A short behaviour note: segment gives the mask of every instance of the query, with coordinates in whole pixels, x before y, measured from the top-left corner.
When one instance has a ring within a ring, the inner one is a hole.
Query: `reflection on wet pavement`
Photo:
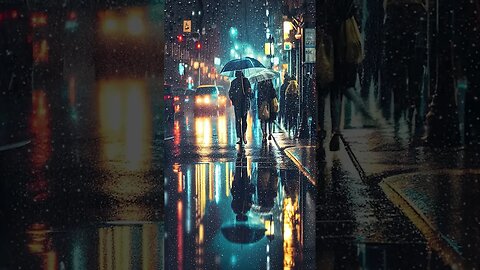
[[[214,116],[194,114],[192,108],[186,105],[180,107],[175,117],[172,133],[173,139],[166,144],[166,151],[172,153],[172,157],[166,160],[168,166],[165,173],[165,227],[166,233],[165,248],[172,251],[166,258],[166,269],[315,269],[315,210],[316,189],[271,141],[262,146],[262,137],[257,117],[251,113],[248,117],[247,144],[243,149],[237,147],[233,110],[228,107],[226,112]]]
[[[274,166],[265,167],[240,157],[236,162],[210,162],[190,164],[174,164],[166,177],[166,250],[178,250],[171,256],[167,256],[167,269],[298,269],[298,267],[308,269],[305,263],[308,257],[313,255],[311,248],[313,239],[305,239],[304,230],[313,230],[314,223],[306,223],[304,215],[311,215],[306,211],[314,205],[315,189],[299,183],[307,181],[296,171],[283,171]]]
[[[56,20],[54,13],[41,13],[48,17],[47,23],[34,29],[36,38],[47,40],[35,47],[32,85],[14,85],[15,95],[24,95],[29,102],[18,103],[0,111],[1,120],[7,122],[8,132],[22,134],[20,125],[15,125],[20,115],[27,114],[26,129],[31,143],[22,147],[0,152],[0,240],[0,269],[163,269],[163,235],[163,156],[162,79],[159,73],[163,68],[156,56],[161,53],[158,28],[162,19],[152,11],[162,12],[163,5],[145,5],[141,9],[150,13],[141,21],[150,27],[148,34],[137,39],[136,48],[127,55],[116,55],[114,61],[107,57],[99,59],[98,49],[115,51],[121,38],[113,40],[108,37],[96,39],[95,19],[97,10],[78,10],[75,18],[78,28],[55,29],[49,22]],[[156,52],[149,55],[149,61],[140,61],[132,57],[141,50],[144,55],[152,49]],[[148,64],[140,67],[139,62]]]

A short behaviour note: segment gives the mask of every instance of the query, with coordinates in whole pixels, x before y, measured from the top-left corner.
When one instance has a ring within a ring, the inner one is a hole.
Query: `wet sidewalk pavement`
[[[401,133],[394,137],[393,128],[386,128],[380,129],[349,129],[344,131],[344,137],[351,147],[367,176],[366,183],[371,186],[379,185],[391,202],[398,207],[423,235],[429,247],[439,254],[443,261],[453,268],[470,269],[479,268],[479,236],[480,208],[475,201],[478,194],[479,169],[478,158],[475,152],[459,148],[455,148],[436,150],[426,147],[410,147],[407,135]]]
[[[405,269],[447,269],[467,266],[459,256],[460,246],[450,241],[445,241],[449,246],[442,245],[442,241],[427,232],[423,226],[411,218],[399,204],[388,191],[387,184],[400,194],[402,189],[408,194],[412,195],[413,204],[418,204],[435,209],[435,204],[444,209],[453,209],[438,199],[438,190],[430,188],[433,180],[425,181],[425,177],[414,177],[427,160],[434,160],[438,162],[429,162],[430,169],[445,167],[455,168],[459,163],[445,158],[453,155],[445,153],[441,155],[422,149],[408,148],[408,140],[393,139],[393,130],[349,129],[344,131],[344,136],[365,172],[367,177],[363,180],[344,147],[338,152],[325,151],[325,160],[320,161],[315,159],[316,155],[315,147],[312,142],[295,140],[280,130],[275,136],[278,145],[309,179],[318,179],[319,196],[317,198],[317,239],[317,267],[326,267],[382,269],[392,268]],[[428,213],[438,217],[435,221],[458,235],[459,231],[446,224],[460,214],[451,215],[453,210],[444,211],[443,216],[436,210]],[[437,199],[430,196],[419,187],[411,183],[415,180],[431,193],[437,194]],[[403,177],[407,173],[411,175],[411,179]],[[404,194],[399,198],[406,197],[402,201],[409,198]],[[428,200],[422,203],[421,199]]]

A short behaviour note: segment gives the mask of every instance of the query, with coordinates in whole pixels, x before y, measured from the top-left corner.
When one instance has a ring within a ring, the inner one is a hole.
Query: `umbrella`
[[[251,76],[247,76],[248,80],[249,78],[250,83],[257,83],[263,81],[270,80],[276,78],[280,76],[279,73],[272,70],[266,69],[264,69]]]
[[[253,243],[257,242],[262,239],[265,235],[266,228],[260,223],[242,222],[238,222],[229,223],[222,225],[221,230],[222,233],[227,240],[233,243],[244,244]]]
[[[225,64],[220,73],[225,76],[231,77],[235,77],[235,71],[243,71],[244,74],[246,78],[253,76],[259,72],[262,71],[266,70],[265,66],[264,66],[257,60],[253,58],[249,57],[243,57],[245,58],[231,60]]]

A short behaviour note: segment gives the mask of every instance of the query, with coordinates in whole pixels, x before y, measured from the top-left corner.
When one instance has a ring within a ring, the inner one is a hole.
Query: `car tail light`
[[[10,16],[11,14],[11,18],[13,19],[16,19],[18,17],[18,13],[17,10],[12,10]]]
[[[167,100],[171,98],[171,96],[169,95],[165,96],[164,95],[164,100]]]
[[[174,99],[174,101],[179,101],[179,97],[177,96],[175,96]]]

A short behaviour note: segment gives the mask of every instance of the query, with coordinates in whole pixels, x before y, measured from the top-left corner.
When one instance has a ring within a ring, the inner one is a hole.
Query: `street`
[[[38,55],[33,67],[31,84],[21,84],[22,74],[16,74],[9,89],[3,88],[1,105],[3,144],[0,153],[1,230],[0,269],[127,269],[131,267],[143,267],[147,269],[161,269],[163,265],[163,157],[162,80],[149,66],[137,65],[130,56],[115,56],[115,63],[94,53],[100,49],[120,50],[117,42],[100,31],[102,22],[93,19],[104,10],[80,9],[71,11],[73,29],[56,29],[55,23],[34,28],[36,38],[45,40],[44,44],[49,47],[48,54]],[[53,12],[34,16],[55,21],[58,14]],[[148,43],[137,43],[138,48],[147,52],[152,49]],[[13,55],[29,54],[12,47]],[[127,45],[131,38],[125,37],[124,41]],[[151,61],[158,61],[152,53]],[[148,6],[151,11],[156,6]]]
[[[166,258],[166,269],[315,269],[315,208],[316,189],[290,160],[279,149],[274,140],[262,145],[258,117],[248,115],[247,143],[243,149],[236,144],[233,108],[228,106],[227,111],[216,116],[194,115],[192,105],[181,106],[175,117],[172,129],[165,144],[166,159],[165,180],[165,250],[171,251]],[[235,224],[245,226],[238,229]]]

